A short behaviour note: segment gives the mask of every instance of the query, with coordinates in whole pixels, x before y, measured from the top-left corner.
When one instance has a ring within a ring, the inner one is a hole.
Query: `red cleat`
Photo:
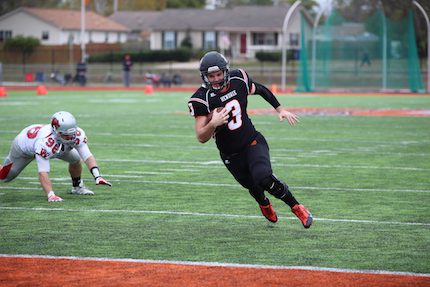
[[[299,204],[293,206],[291,210],[300,220],[305,228],[309,228],[312,224],[313,223],[313,219],[312,215],[303,205]]]
[[[264,205],[259,205],[261,211],[265,218],[271,222],[276,223],[278,219],[277,216],[277,215],[273,208],[271,204],[269,203],[268,205],[262,206]]]

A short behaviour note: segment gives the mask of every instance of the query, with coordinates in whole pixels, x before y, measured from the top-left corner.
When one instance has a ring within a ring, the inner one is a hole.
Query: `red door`
[[[242,54],[246,54],[247,50],[247,39],[246,34],[241,34],[240,37],[240,53]]]

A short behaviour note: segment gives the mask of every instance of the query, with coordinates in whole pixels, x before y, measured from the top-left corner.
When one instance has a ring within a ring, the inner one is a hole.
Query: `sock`
[[[289,190],[286,190],[285,193],[281,199],[283,201],[291,207],[289,208],[291,208],[296,205],[300,203],[297,201]]]
[[[268,198],[266,196],[260,203],[259,201],[259,205],[265,206],[269,205],[270,202]]]
[[[73,187],[78,187],[80,185],[81,181],[81,177],[79,177],[73,178],[72,176],[72,183]]]

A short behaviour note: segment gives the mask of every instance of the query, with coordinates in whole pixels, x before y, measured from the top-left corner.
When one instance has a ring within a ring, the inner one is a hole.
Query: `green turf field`
[[[66,163],[56,160],[50,163],[55,192],[66,200],[61,203],[48,203],[38,183],[35,162],[31,163],[16,180],[8,184],[0,184],[0,254],[18,254],[195,261],[286,266],[306,266],[430,273],[430,117],[324,116],[302,116],[298,125],[294,127],[279,123],[275,115],[252,115],[254,124],[269,140],[274,172],[289,184],[296,198],[311,210],[315,218],[314,225],[306,231],[285,205],[269,195],[280,219],[275,225],[262,218],[258,206],[247,192],[237,184],[220,162],[213,141],[203,145],[197,142],[194,135],[194,119],[187,114],[188,93],[157,92],[149,96],[139,92],[49,92],[47,96],[36,96],[34,92],[9,92],[8,97],[0,99],[0,161],[8,154],[10,142],[22,128],[32,123],[48,123],[51,115],[58,110],[66,110],[74,114],[80,127],[86,131],[91,149],[98,161],[101,171],[113,184],[112,189],[96,186],[89,172],[84,169],[84,180],[97,194],[92,197],[67,194],[70,187]],[[286,107],[325,107],[430,109],[430,96],[336,96],[297,95],[278,97]],[[250,108],[269,108],[268,104],[256,96],[250,100]]]

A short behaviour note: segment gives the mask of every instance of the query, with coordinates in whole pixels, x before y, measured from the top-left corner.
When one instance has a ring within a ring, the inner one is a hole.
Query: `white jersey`
[[[92,155],[88,147],[85,133],[82,129],[78,127],[75,142],[72,144],[63,144],[57,140],[53,133],[50,125],[35,124],[24,128],[17,136],[15,140],[20,150],[27,156],[36,158],[39,172],[49,172],[50,168],[49,163],[49,159],[60,157],[69,152],[75,148],[78,152],[80,157],[85,161]]]

